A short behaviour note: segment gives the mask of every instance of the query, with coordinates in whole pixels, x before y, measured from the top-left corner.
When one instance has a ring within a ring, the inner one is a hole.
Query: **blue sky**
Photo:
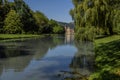
[[[29,6],[31,9],[35,11],[36,10],[38,10],[44,13],[49,19],[53,19],[58,21],[67,22],[72,22],[71,16],[69,14],[69,10],[73,8],[72,0],[25,0],[25,1]]]

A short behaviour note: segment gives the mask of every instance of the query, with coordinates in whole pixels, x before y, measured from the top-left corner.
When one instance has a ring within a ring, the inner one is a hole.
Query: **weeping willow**
[[[114,28],[120,25],[120,22],[118,17],[116,17],[120,15],[120,1],[118,0],[113,0],[115,1],[111,0],[72,0],[72,1],[74,5],[74,9],[70,10],[70,15],[71,15],[73,20],[74,20],[76,26],[75,29],[75,38],[78,40],[94,40],[95,36],[98,35],[111,35],[113,34],[115,29]]]

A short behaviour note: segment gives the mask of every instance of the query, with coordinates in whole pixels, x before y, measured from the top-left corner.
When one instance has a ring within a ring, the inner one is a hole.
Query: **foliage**
[[[7,16],[4,23],[4,32],[10,34],[22,33],[22,29],[23,25],[21,23],[20,16],[13,10],[11,10],[7,15]]]
[[[80,36],[77,36],[81,33],[77,33],[81,30],[78,29],[88,28],[86,27],[92,27],[96,28],[95,34],[99,35],[100,34],[111,35],[115,32],[113,31],[116,30],[118,28],[119,24],[119,18],[115,16],[118,16],[120,14],[119,11],[120,6],[118,5],[120,5],[120,1],[118,0],[113,0],[115,1],[111,0],[72,0],[74,5],[74,9],[70,10],[70,14],[72,17],[75,23],[76,27],[75,31],[77,32],[76,35],[74,36],[81,38]],[[89,31],[86,29],[84,29],[84,31],[82,35],[85,35],[83,34],[87,31],[85,30]],[[82,36],[85,38],[88,38],[84,36]],[[114,28],[117,27],[116,29]],[[93,37],[95,37],[94,35]]]
[[[81,27],[80,30],[79,28],[75,34],[76,36],[75,35],[76,40],[81,40],[85,41],[90,40],[90,41],[94,40],[95,32],[95,28],[93,27],[87,27],[85,28]]]
[[[38,27],[35,22],[35,18],[33,16],[32,11],[26,3],[22,0],[13,0],[15,1],[15,5],[17,13],[21,16],[21,20],[23,25],[23,29],[25,33],[34,33],[38,31]]]
[[[10,7],[7,0],[0,0],[0,33],[4,32],[3,31],[3,27],[5,18],[7,13],[9,12],[10,8]]]
[[[48,24],[51,29],[51,32],[54,33],[53,28],[56,26],[58,26],[57,22],[55,20],[51,19],[52,20],[49,20]]]
[[[36,23],[37,24],[39,28],[38,33],[42,33],[46,31],[42,30],[49,25],[47,25],[48,23],[48,18],[41,12],[37,11],[33,13],[34,17],[35,17]]]
[[[60,34],[64,33],[64,27],[63,27],[59,25],[54,27],[53,28],[53,33]]]
[[[12,2],[7,1],[9,0],[0,0],[0,33],[14,33],[14,34],[18,33],[31,34],[39,34],[46,33],[44,34],[48,33],[46,34],[53,33],[60,33],[64,32],[60,27],[57,22],[58,21],[53,20],[49,20],[43,13],[39,11],[35,11],[35,12],[30,9],[28,5],[23,1],[25,0],[15,0]],[[14,9],[15,13],[15,14],[12,15],[11,13],[12,16],[8,18],[8,16],[6,16],[9,12],[10,14],[12,10],[12,13]],[[16,19],[19,21],[15,22],[15,20]],[[60,31],[57,30],[60,29]],[[12,22],[9,21],[11,20]],[[58,28],[55,27],[57,26]],[[14,18],[12,17],[14,16]],[[21,27],[21,31],[20,29]],[[19,32],[18,30],[19,28]],[[12,19],[13,18],[13,21]]]
[[[52,33],[58,34],[62,34],[66,31],[64,31],[64,27],[60,25],[54,20],[51,19],[49,22],[49,27],[53,28],[52,29]]]
[[[116,12],[115,15],[114,19],[114,23],[113,23],[115,27],[113,28],[114,32],[120,34],[120,10]]]

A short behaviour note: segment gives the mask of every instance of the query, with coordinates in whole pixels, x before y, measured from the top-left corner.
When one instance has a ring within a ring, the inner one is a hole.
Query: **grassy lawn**
[[[120,40],[120,35],[112,35],[114,36],[109,36],[104,38],[96,39],[95,42],[96,45],[106,43],[111,42],[116,40]]]
[[[38,35],[26,34],[0,34],[0,40],[13,39],[25,38],[38,37],[42,35]]]
[[[115,36],[111,36],[95,40],[95,64],[97,69],[96,69],[95,73],[94,73],[91,75],[89,80],[120,80],[120,35],[113,35]]]

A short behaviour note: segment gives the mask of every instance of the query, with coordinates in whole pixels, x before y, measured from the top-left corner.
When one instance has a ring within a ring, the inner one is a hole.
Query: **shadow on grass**
[[[99,35],[95,37],[95,39],[99,39],[111,36],[109,35]]]
[[[95,55],[96,59],[95,62],[97,63],[95,63],[97,68],[96,72],[90,76],[90,80],[120,80],[120,40],[118,40],[104,44],[100,44],[102,45],[96,47],[95,50]]]

